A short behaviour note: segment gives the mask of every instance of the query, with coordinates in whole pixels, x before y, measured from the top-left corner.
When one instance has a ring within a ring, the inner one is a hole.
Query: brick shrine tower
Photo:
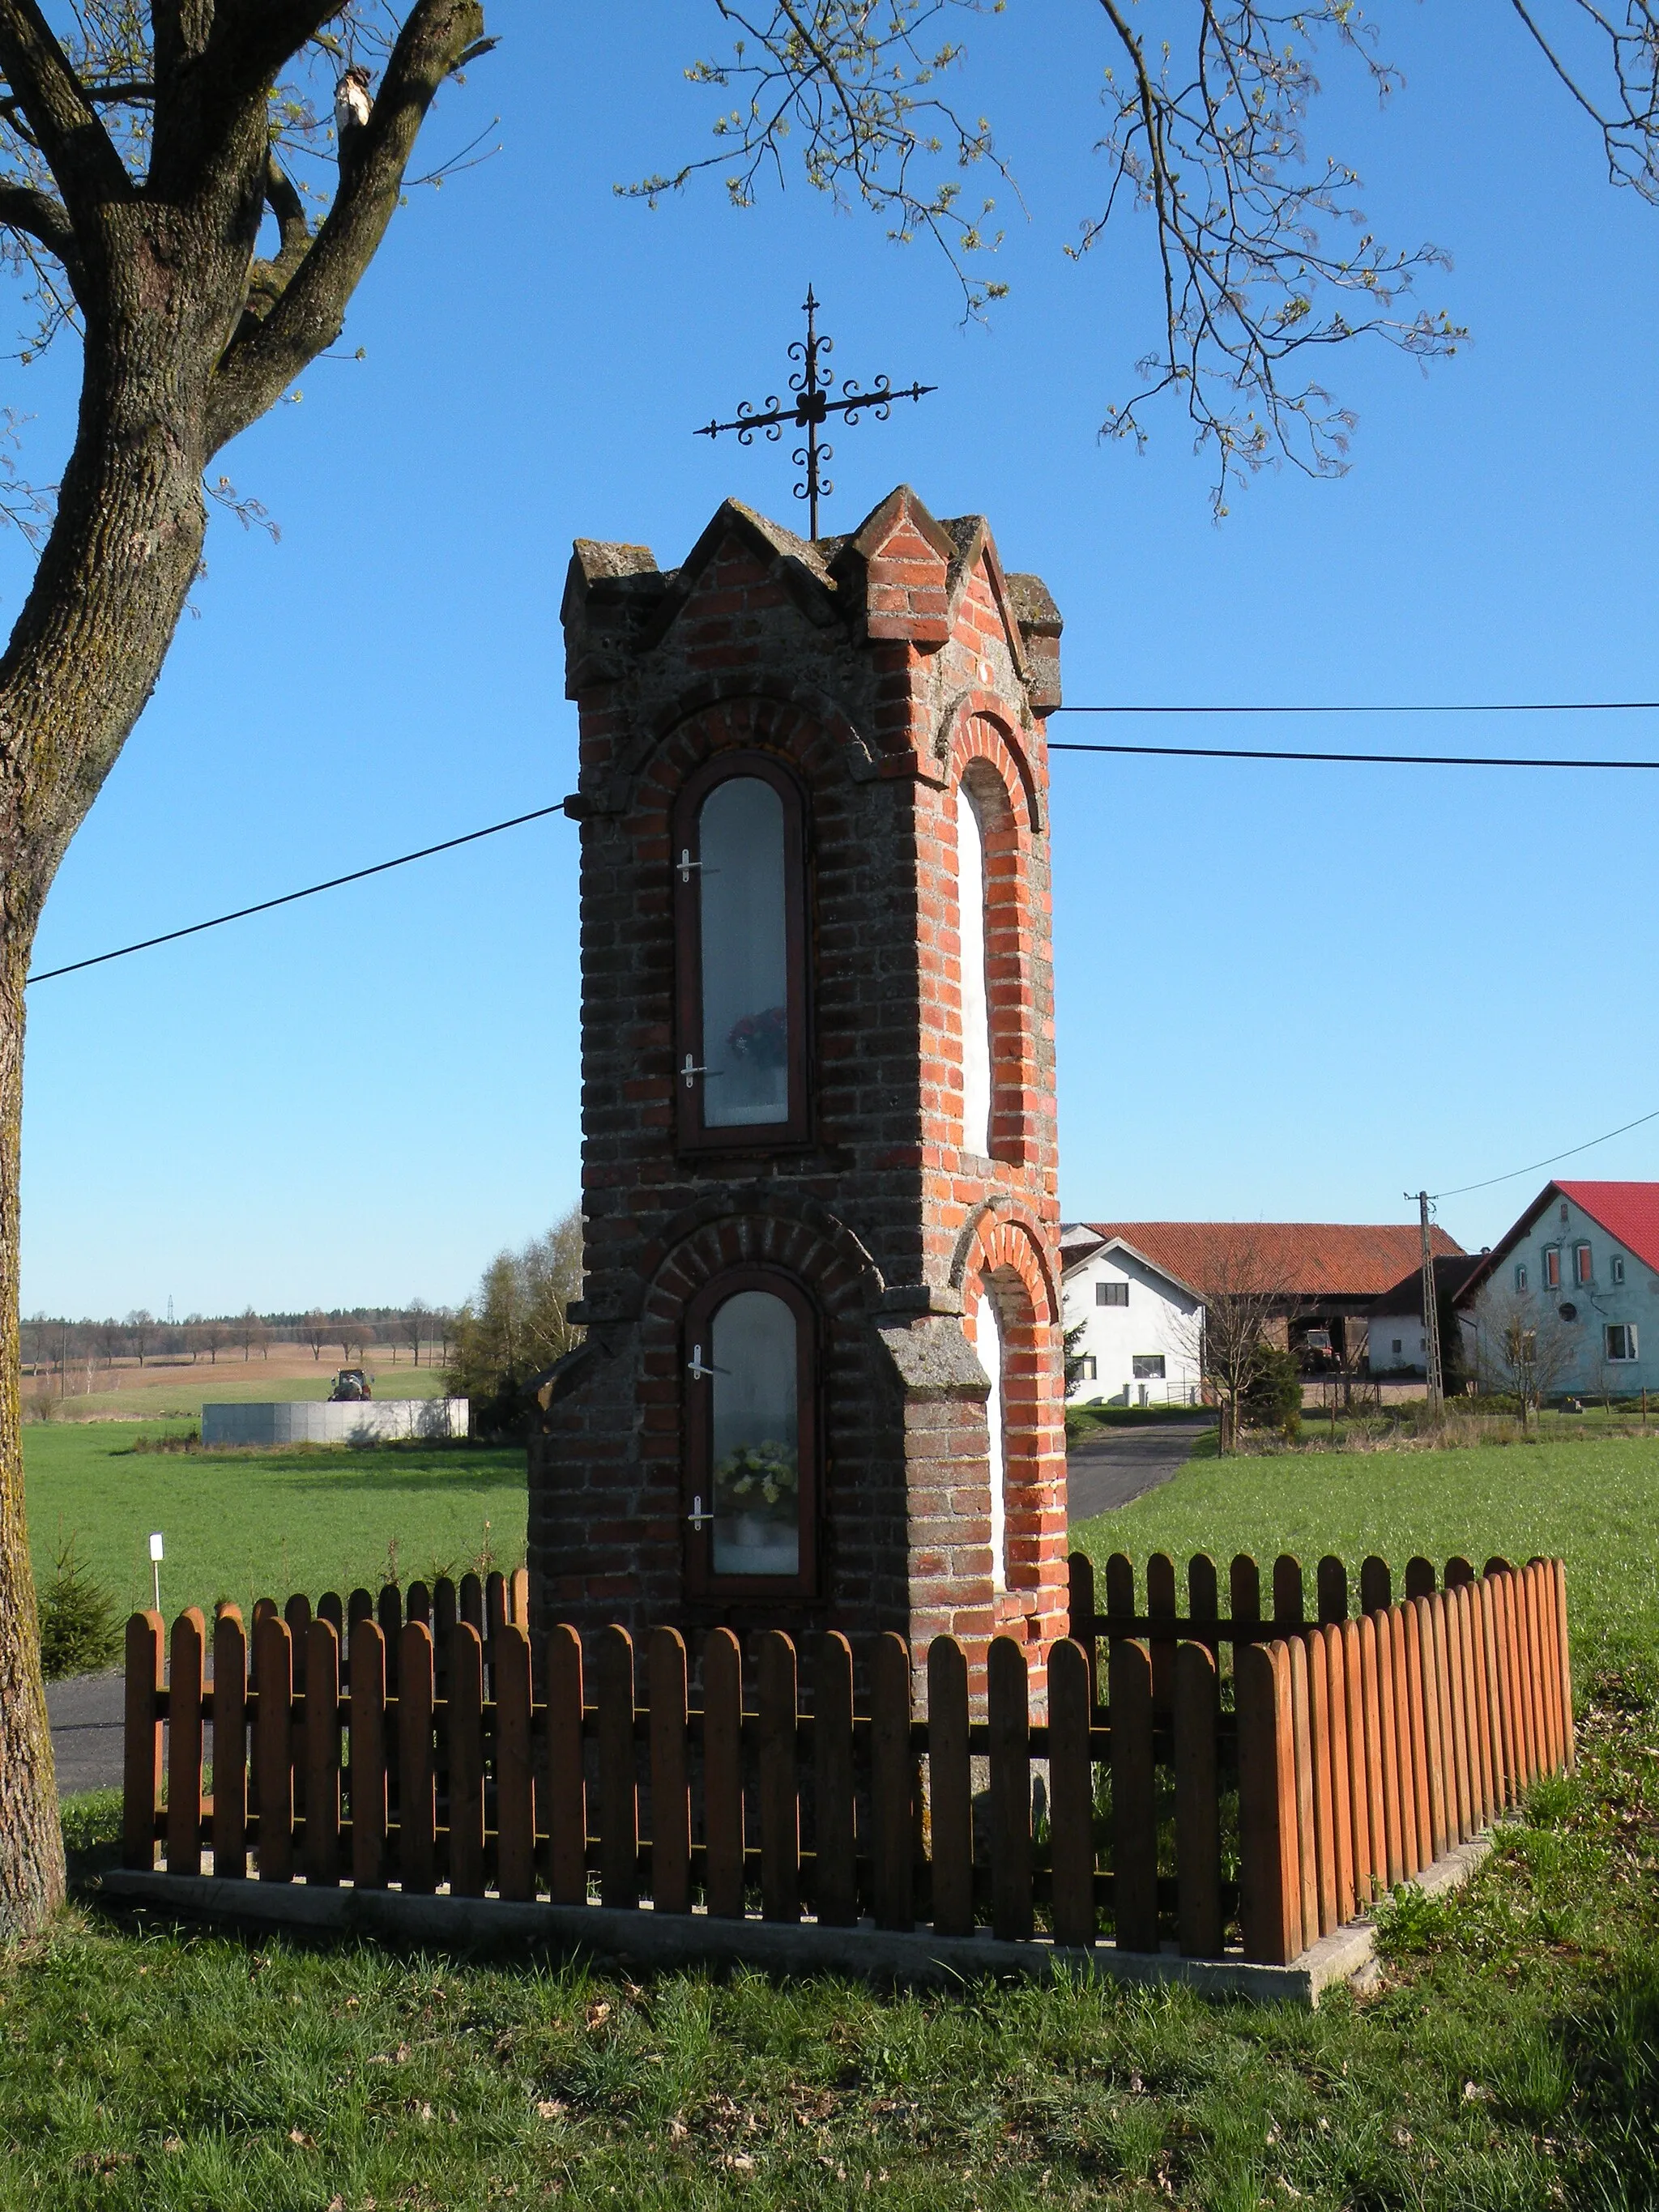
[[[548,1378],[531,1448],[529,1559],[538,1619],[598,1626],[842,1629],[854,1642],[896,1629],[917,1660],[941,1632],[979,1646],[1000,1632],[1045,1644],[1065,1631],[1065,1478],[1045,715],[1059,702],[1059,613],[1037,577],[1005,574],[982,518],[940,522],[901,486],[851,536],[809,543],[728,500],[678,569],[663,572],[645,547],[578,541],[563,600],[568,693],[580,706],[581,881],[584,1283],[585,1341]]]

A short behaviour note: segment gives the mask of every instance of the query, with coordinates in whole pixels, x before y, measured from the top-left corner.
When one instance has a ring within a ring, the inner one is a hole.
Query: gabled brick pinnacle
[[[834,565],[838,573],[854,574],[862,567],[866,631],[871,640],[903,641],[919,647],[940,646],[950,638],[949,568],[956,550],[951,539],[909,487],[901,485],[882,501],[837,556]]]

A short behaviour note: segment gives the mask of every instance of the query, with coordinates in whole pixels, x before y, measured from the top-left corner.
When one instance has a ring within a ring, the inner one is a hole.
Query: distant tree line
[[[416,1299],[406,1306],[261,1314],[250,1307],[234,1315],[189,1315],[176,1322],[159,1321],[145,1309],[135,1309],[124,1317],[77,1318],[36,1313],[21,1323],[23,1370],[40,1385],[56,1380],[61,1388],[73,1388],[73,1378],[122,1364],[216,1364],[220,1357],[268,1359],[273,1345],[303,1346],[320,1365],[325,1353],[337,1351],[345,1363],[362,1359],[373,1348],[389,1352],[393,1364],[404,1353],[414,1364],[442,1365],[449,1359],[456,1320],[450,1310]]]
[[[503,1250],[489,1264],[476,1292],[454,1316],[453,1354],[447,1366],[448,1394],[469,1398],[474,1437],[516,1437],[526,1432],[535,1382],[580,1342],[584,1331],[569,1317],[569,1304],[582,1295],[583,1243],[580,1210],[573,1207],[546,1232],[516,1251]]]
[[[582,1291],[583,1249],[580,1211],[573,1207],[543,1235],[490,1261],[474,1294],[457,1311],[416,1299],[404,1306],[259,1313],[250,1306],[234,1315],[190,1315],[174,1323],[158,1320],[144,1308],[103,1319],[35,1314],[21,1322],[21,1362],[38,1394],[90,1392],[96,1376],[119,1365],[217,1365],[219,1359],[268,1359],[273,1346],[302,1347],[316,1364],[359,1364],[375,1352],[442,1370],[447,1392],[470,1399],[474,1435],[504,1437],[525,1432],[538,1379],[582,1340],[568,1310]]]

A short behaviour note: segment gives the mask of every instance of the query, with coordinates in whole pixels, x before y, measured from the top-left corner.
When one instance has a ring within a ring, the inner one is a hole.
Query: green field
[[[118,1826],[112,1796],[69,1809],[82,1899],[52,1936],[0,1960],[0,2212],[49,2203],[78,2212],[470,2212],[555,2202],[587,2212],[1255,2212],[1262,2205],[1340,2212],[1650,2212],[1659,2204],[1659,1617],[1655,1598],[1659,1444],[1605,1443],[1443,1453],[1199,1460],[1153,1495],[1081,1532],[1093,1553],[1207,1551],[1342,1556],[1559,1552],[1567,1558],[1580,1692],[1581,1772],[1540,1787],[1470,1891],[1432,1905],[1411,1891],[1383,1917],[1382,1979],[1364,1995],[1335,1992],[1316,2014],[1078,1984],[890,1995],[829,1979],[775,1984],[746,1973],[630,1978],[539,1956],[393,1955],[367,1946],[253,1942],[96,1909],[94,1880]],[[260,1496],[260,1468],[204,1468],[162,1462],[167,1478]],[[308,1465],[282,1477],[286,1498],[319,1505]],[[106,1483],[157,1464],[109,1458]]]
[[[363,1449],[317,1448],[220,1453],[138,1454],[137,1438],[181,1432],[181,1424],[33,1425],[24,1434],[27,1504],[36,1583],[44,1579],[67,1539],[125,1610],[151,1603],[149,1534],[159,1528],[167,1545],[161,1591],[166,1613],[228,1597],[248,1611],[256,1597],[380,1585],[396,1547],[395,1569],[402,1580],[488,1564],[509,1569],[523,1562],[526,1508],[523,1448],[398,1443]]]
[[[1479,1568],[1495,1553],[1518,1563],[1537,1554],[1565,1559],[1574,1646],[1583,1664],[1594,1668],[1659,1655],[1659,1437],[1435,1451],[1303,1453],[1194,1460],[1176,1480],[1073,1533],[1101,1568],[1110,1552],[1124,1551],[1140,1569],[1152,1552],[1165,1551],[1176,1561],[1179,1577],[1191,1554],[1208,1552],[1222,1571],[1235,1552],[1252,1553],[1265,1571],[1280,1552],[1300,1558],[1310,1592],[1318,1557],[1330,1552],[1346,1561],[1355,1604],[1362,1557],[1373,1553],[1389,1561],[1400,1593],[1407,1559],[1419,1553],[1437,1563],[1461,1553]]]

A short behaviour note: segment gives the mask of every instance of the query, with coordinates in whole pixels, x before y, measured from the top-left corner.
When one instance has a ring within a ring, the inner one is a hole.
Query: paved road
[[[1187,1460],[1197,1438],[1213,1417],[1200,1413],[1188,1420],[1171,1420],[1101,1430],[1085,1440],[1073,1444],[1068,1452],[1068,1522],[1073,1525],[1124,1504],[1170,1480]]]
[[[1199,1414],[1190,1423],[1174,1421],[1106,1430],[1072,1447],[1068,1454],[1068,1520],[1073,1524],[1120,1506],[1169,1480],[1179,1469],[1210,1417]],[[122,1779],[123,1685],[119,1674],[76,1678],[48,1686],[47,1696],[60,1791],[66,1795],[120,1785]]]
[[[122,1781],[123,1680],[119,1673],[73,1678],[47,1686],[47,1699],[59,1790],[64,1796],[120,1785]]]

